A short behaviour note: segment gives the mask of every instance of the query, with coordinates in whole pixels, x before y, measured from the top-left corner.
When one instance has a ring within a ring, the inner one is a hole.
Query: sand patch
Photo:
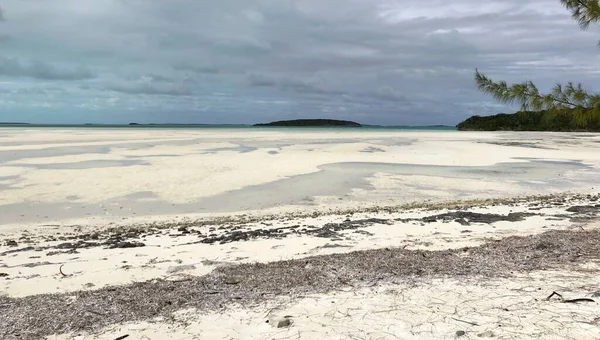
[[[113,340],[120,336],[127,335],[134,339],[181,339],[198,337],[209,339],[454,339],[597,339],[600,335],[597,312],[598,303],[566,304],[554,299],[547,301],[548,293],[557,290],[569,297],[590,297],[597,282],[586,275],[561,272],[536,272],[510,279],[482,281],[470,279],[440,279],[429,282],[416,281],[410,284],[387,285],[379,287],[337,292],[325,295],[311,295],[301,298],[284,298],[249,306],[242,301],[225,311],[207,314],[194,310],[183,310],[168,318],[160,318],[150,322],[132,323],[110,326],[93,335],[82,337],[75,335],[52,336],[48,339],[100,339]],[[290,327],[277,328],[282,320],[290,320]]]

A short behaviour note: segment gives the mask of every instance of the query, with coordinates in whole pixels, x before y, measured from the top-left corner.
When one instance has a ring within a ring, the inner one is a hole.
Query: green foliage
[[[572,13],[572,18],[579,23],[581,29],[587,29],[591,23],[595,23],[600,22],[600,5],[598,0],[560,0],[563,5]]]
[[[600,96],[595,94],[593,96],[583,89],[581,84],[574,85],[571,81],[565,86],[557,84],[549,94],[541,94],[538,89],[531,81],[510,85],[503,81],[495,82],[484,75],[476,71],[475,79],[478,89],[483,92],[491,95],[497,100],[503,103],[510,104],[518,103],[523,111],[532,110],[536,111],[547,110],[550,114],[557,115],[568,113],[573,116],[573,122],[580,126],[585,126],[589,124],[600,120]]]
[[[541,94],[533,82],[527,81],[517,84],[509,85],[504,81],[495,82],[476,70],[475,79],[478,89],[483,92],[489,94],[496,100],[506,104],[519,104],[522,110],[544,111],[544,121],[554,121],[563,116],[570,115],[571,119],[569,124],[579,127],[585,127],[591,125],[597,125],[600,121],[600,95],[587,93],[580,84],[575,85],[571,81],[565,86],[558,84],[547,94]],[[582,29],[587,29],[591,23],[600,22],[600,4],[598,0],[559,0],[572,14],[573,19],[577,21]]]
[[[501,114],[483,117],[479,116],[474,116],[457,125],[457,129],[463,131],[593,131],[595,132],[600,131],[600,122],[598,121],[586,124],[586,126],[582,127],[574,121],[572,113],[567,111],[560,113],[552,112],[545,110],[540,111],[521,111],[514,114]]]

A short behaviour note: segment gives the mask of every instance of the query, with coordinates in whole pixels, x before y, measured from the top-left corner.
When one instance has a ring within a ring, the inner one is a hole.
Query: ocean
[[[38,124],[0,123],[0,128],[71,128],[94,129],[237,129],[270,130],[337,130],[335,131],[348,129],[357,130],[402,130],[425,131],[453,131],[458,130],[453,126],[444,126],[440,125],[430,126],[388,126],[364,125],[361,127],[329,127],[271,127],[236,124],[166,124],[140,124],[136,125],[122,124]]]

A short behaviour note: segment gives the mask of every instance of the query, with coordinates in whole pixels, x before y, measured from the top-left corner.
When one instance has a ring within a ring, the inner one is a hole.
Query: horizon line
[[[127,123],[43,123],[21,122],[0,122],[0,126],[20,125],[43,126],[118,126],[125,126],[129,127],[142,126],[157,126],[155,125],[164,126],[237,126],[260,127],[254,125],[259,124],[265,124],[263,123],[139,123],[135,122]],[[366,124],[358,123],[364,127],[455,127],[455,125],[438,124],[422,125],[392,125],[370,124]],[[323,126],[326,127],[337,127],[335,126]],[[344,127],[343,125],[338,127]]]

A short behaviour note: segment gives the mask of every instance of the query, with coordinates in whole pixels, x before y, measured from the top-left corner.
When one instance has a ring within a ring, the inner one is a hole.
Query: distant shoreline
[[[250,124],[180,124],[176,123],[172,124],[161,124],[157,123],[141,124],[141,123],[132,125],[128,124],[46,124],[11,122],[0,122],[0,128],[116,128],[120,129],[171,128],[179,128],[183,129],[187,128],[210,129],[214,128],[257,129],[265,128],[314,129],[347,128],[344,126],[258,126]],[[365,124],[361,126],[361,130],[385,129],[396,130],[432,130],[453,131],[457,130],[455,126],[439,125],[416,126],[400,125],[371,125]]]
[[[286,120],[278,121],[267,123],[255,124],[254,127],[356,127],[360,127],[364,126],[359,123],[351,121],[342,120],[326,119],[297,119],[295,120]]]

